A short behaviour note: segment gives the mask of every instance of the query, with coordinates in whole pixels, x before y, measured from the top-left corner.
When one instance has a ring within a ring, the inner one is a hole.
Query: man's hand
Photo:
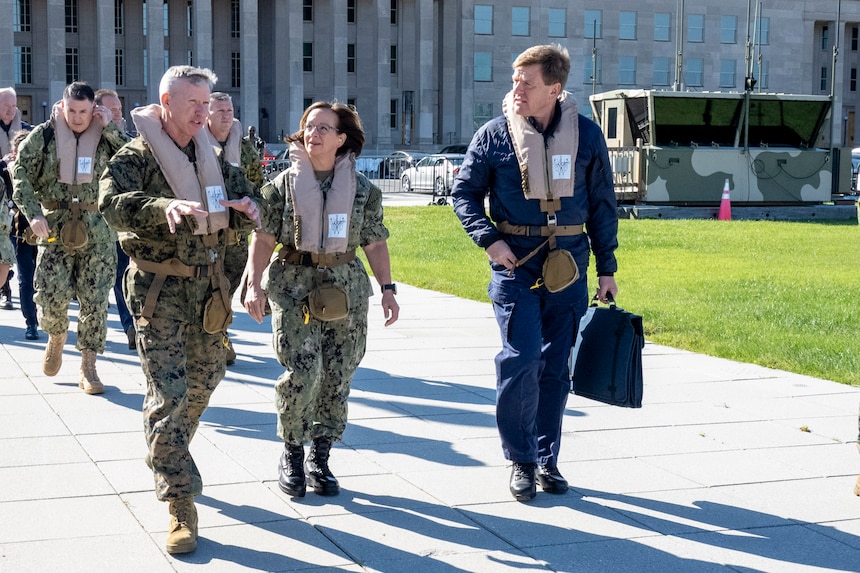
[[[599,301],[606,304],[608,301],[607,293],[611,293],[613,300],[615,300],[617,296],[618,288],[615,280],[613,276],[598,276],[598,287],[596,295]]]
[[[513,270],[515,267],[517,259],[505,241],[500,239],[487,247],[486,252],[491,261],[495,263],[503,266],[509,270]]]
[[[182,200],[173,200],[168,205],[165,210],[168,225],[171,234],[175,234],[177,226],[181,224],[184,216],[195,216],[205,217],[209,213],[203,207],[201,203],[196,201]]]
[[[262,289],[259,284],[248,283],[243,304],[248,314],[258,323],[262,323],[264,317],[267,298],[265,293]]]
[[[45,217],[40,215],[33,218],[30,222],[30,227],[34,234],[38,237],[47,239],[50,235],[50,228]]]
[[[246,196],[241,199],[237,200],[219,200],[220,204],[224,206],[235,210],[242,213],[251,220],[254,221],[256,230],[261,228],[260,213],[256,203]]]
[[[381,304],[386,320],[385,325],[386,327],[396,322],[399,317],[399,305],[396,300],[395,296],[391,290],[383,290]]]
[[[96,105],[93,110],[93,118],[99,121],[103,128],[107,126],[112,120],[112,113],[107,107]]]

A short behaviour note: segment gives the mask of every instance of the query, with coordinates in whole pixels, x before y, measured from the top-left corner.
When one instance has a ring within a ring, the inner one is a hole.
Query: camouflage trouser
[[[40,310],[39,324],[45,332],[56,335],[67,331],[69,326],[68,308],[72,298],[77,297],[79,309],[76,347],[80,350],[90,349],[100,353],[104,351],[107,331],[108,297],[115,281],[117,255],[114,242],[102,243],[92,243],[68,253],[62,245],[39,246],[34,279],[35,291],[34,299]]]
[[[278,421],[278,436],[287,443],[296,445],[306,443],[317,437],[329,437],[337,441],[341,439],[347,423],[347,401],[351,380],[365,352],[367,330],[368,298],[352,296],[350,314],[341,321],[322,322],[311,317],[305,325],[302,307],[306,301],[297,301],[285,307],[271,300],[272,310],[273,342],[279,361],[287,370],[278,378],[275,386]]]
[[[226,351],[222,334],[212,335],[205,333],[200,324],[190,324],[163,318],[154,318],[144,327],[136,316],[138,350],[147,382],[147,390],[143,407],[145,436],[148,446],[147,465],[153,470],[156,496],[162,501],[189,495],[199,495],[202,491],[202,479],[188,448],[212,393],[225,374]]]
[[[224,272],[230,284],[230,295],[231,299],[240,285],[241,278],[247,262],[249,253],[248,240],[248,233],[240,231],[238,244],[228,244],[225,251],[224,266]]]

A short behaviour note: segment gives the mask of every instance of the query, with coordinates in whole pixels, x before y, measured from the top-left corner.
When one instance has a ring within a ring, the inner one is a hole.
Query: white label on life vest
[[[219,201],[225,198],[222,187],[219,185],[214,186],[207,186],[206,189],[208,208],[209,213],[226,211],[226,207],[222,205]]]
[[[347,238],[347,217],[345,213],[338,214],[329,214],[328,220],[329,224],[329,238]]]
[[[78,157],[77,166],[77,174],[92,174],[93,162],[92,157]]]
[[[571,179],[571,157],[568,153],[564,155],[552,155],[552,165],[553,179]]]

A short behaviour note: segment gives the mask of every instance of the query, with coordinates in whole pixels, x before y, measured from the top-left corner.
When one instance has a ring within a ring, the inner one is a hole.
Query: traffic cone
[[[729,180],[725,178],[725,182],[721,200],[718,215],[718,220],[731,220],[731,208],[730,193]]]

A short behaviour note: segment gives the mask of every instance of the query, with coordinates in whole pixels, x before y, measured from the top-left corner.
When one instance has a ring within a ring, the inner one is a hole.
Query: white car
[[[420,159],[415,166],[405,169],[402,173],[400,179],[402,192],[419,191],[431,191],[436,195],[445,196],[450,194],[455,177],[464,159],[464,154],[433,154]]]

